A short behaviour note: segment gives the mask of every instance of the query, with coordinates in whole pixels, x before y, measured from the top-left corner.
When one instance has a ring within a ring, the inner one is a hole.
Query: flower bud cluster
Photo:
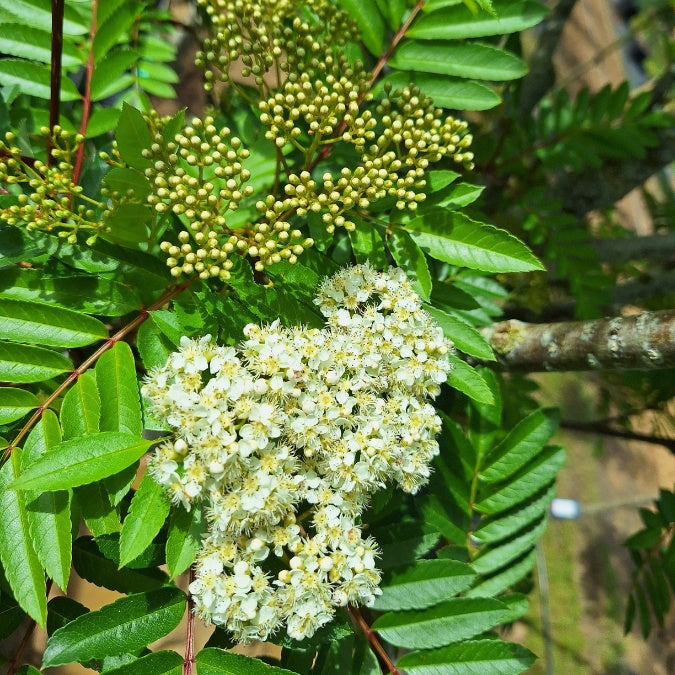
[[[235,61],[243,65],[238,75],[261,91],[266,87],[266,75],[279,84],[284,74],[319,68],[327,56],[350,40],[356,40],[358,33],[356,24],[347,13],[328,0],[309,0],[302,5],[308,13],[299,18],[297,3],[290,0],[199,0],[199,4],[204,7],[213,24],[213,37],[204,41],[204,50],[196,55],[197,65],[205,70],[205,89],[212,92],[215,81],[232,82],[231,66]]]
[[[166,365],[152,372],[141,390],[153,413],[175,430],[175,439],[160,446],[150,464],[150,471],[174,501],[188,508],[200,502],[208,517],[208,532],[196,562],[196,576],[190,587],[200,617],[229,629],[239,641],[264,640],[283,626],[293,639],[307,638],[333,617],[336,608],[350,603],[370,605],[380,591],[376,541],[364,535],[359,520],[373,493],[390,482],[413,494],[429,477],[431,459],[439,452],[435,436],[441,425],[430,399],[437,395],[450,367],[447,357],[451,345],[426,311],[401,270],[378,272],[366,264],[343,270],[321,284],[315,301],[326,318],[324,329],[284,328],[277,321],[266,327],[248,325],[240,348],[213,345],[209,336],[194,340],[182,338],[180,350],[170,356]]]
[[[90,232],[92,242],[103,225],[94,210],[82,204],[73,207],[73,199],[82,194],[82,187],[73,182],[73,159],[84,139],[83,135],[71,133],[56,125],[52,130],[46,127],[40,128],[40,133],[47,143],[52,160],[50,165],[40,160],[29,161],[22,157],[22,151],[15,143],[17,138],[9,131],[5,136],[5,142],[0,141],[0,183],[8,185],[25,185],[29,190],[18,195],[18,203],[0,210],[0,221],[15,226],[24,224],[28,231],[56,232],[70,243],[76,243],[79,230]]]

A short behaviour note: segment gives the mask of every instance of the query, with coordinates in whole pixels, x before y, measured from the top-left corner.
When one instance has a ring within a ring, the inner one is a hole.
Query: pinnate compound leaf
[[[118,121],[115,135],[120,155],[125,162],[134,168],[143,170],[151,165],[150,160],[142,156],[142,150],[149,148],[152,143],[152,137],[147,124],[140,111],[125,103]]]
[[[467,78],[472,78],[492,81],[517,79],[525,75],[527,71],[526,63],[516,56],[494,46],[477,43],[455,43],[444,41],[425,41],[409,40],[402,43],[397,49],[389,65],[399,70],[408,70]]]
[[[464,361],[454,355],[448,355],[452,368],[448,374],[447,383],[452,387],[465,394],[477,402],[490,405],[494,403],[494,396],[490,388],[477,370]]]
[[[444,333],[454,344],[457,348],[466,354],[485,360],[495,360],[495,356],[489,344],[481,334],[472,326],[465,321],[432,306],[425,306],[426,310],[442,328]]]
[[[100,427],[101,431],[118,431],[126,433],[140,435],[143,427],[142,418],[134,357],[128,344],[124,342],[118,342],[100,357],[95,369],[96,383],[101,394],[101,416]]]
[[[26,503],[29,530],[36,553],[48,576],[53,579],[62,590],[66,590],[70,574],[71,562],[72,526],[70,512],[70,494],[66,490],[49,492],[38,490],[26,491],[24,496]],[[61,430],[55,413],[47,409],[26,440],[21,460],[22,470],[24,470],[40,457],[53,451],[61,441]]]
[[[511,0],[493,0],[494,14],[474,13],[467,7],[461,4],[432,11],[416,20],[407,34],[410,38],[450,40],[500,35],[521,31],[538,24],[549,12],[544,6],[531,0],[515,2]]]
[[[524,272],[544,269],[541,264],[525,244],[507,231],[476,221],[461,213],[435,211],[410,221],[406,226],[419,245],[434,258],[455,265],[491,273],[516,272]]]
[[[67,392],[62,403],[60,414],[60,419],[65,440],[94,433],[99,431],[101,411],[101,402],[98,388],[94,376],[88,372],[84,372]]]
[[[176,652],[167,650],[163,650],[149,654],[131,662],[114,669],[105,671],[106,675],[181,675],[183,671],[183,658]]]
[[[21,449],[15,448],[10,457],[0,469],[0,559],[5,575],[19,606],[41,626],[45,625],[47,613],[46,586],[44,572],[33,546],[30,535],[24,494],[8,488],[14,479],[20,465]]]
[[[178,588],[165,587],[148,592],[130,595],[76,619],[53,633],[49,638],[43,659],[43,668],[75,662],[81,662],[127,652],[133,652],[166,635],[180,623],[185,610],[185,595]]]
[[[187,569],[195,559],[196,554],[200,547],[202,536],[206,529],[206,523],[201,510],[194,505],[190,512],[178,507],[174,512],[170,521],[166,546],[166,560],[170,577],[173,578]]]
[[[423,300],[429,302],[432,286],[432,281],[426,258],[423,252],[412,238],[409,233],[404,230],[399,229],[393,231],[387,241],[388,247],[397,265],[405,270],[414,289]]]
[[[117,473],[141,457],[155,441],[141,439],[135,435],[118,432],[102,432],[94,435],[74,438],[62,443],[51,452],[35,462],[16,480],[12,488],[24,490],[29,489],[58,490],[90,483]]]
[[[11,387],[0,387],[0,424],[7,424],[23,417],[29,412],[39,406],[39,402],[36,396],[28,391]]]
[[[150,473],[146,472],[131,501],[129,512],[123,523],[120,539],[120,566],[124,566],[143,552],[152,541],[163,525],[168,515],[170,507],[170,502],[163,489],[152,477]]]
[[[475,507],[477,511],[487,514],[494,514],[502,512],[529,498],[551,482],[562,467],[565,460],[565,453],[562,448],[554,446],[544,449],[538,456],[519,471],[504,485],[497,486],[494,492],[477,503]]]
[[[426,610],[419,611],[390,612],[381,616],[373,623],[372,628],[393,645],[410,649],[430,649],[465,640],[480,634],[500,623],[507,610],[504,604],[494,598],[455,598]]]
[[[104,324],[92,317],[70,310],[41,303],[5,299],[0,305],[0,338],[23,342],[29,342],[58,347],[75,347],[84,346],[107,337],[107,331]]]
[[[487,462],[480,472],[480,479],[487,482],[493,483],[505,480],[532,459],[545,446],[557,429],[559,422],[559,413],[557,409],[538,409],[519,422],[504,439],[490,454]]]
[[[425,608],[444,601],[453,596],[468,589],[477,575],[469,565],[458,561],[448,560],[420,560],[411,568],[393,576],[388,582],[382,584],[382,595],[377,597],[374,608],[379,611],[395,611]]]
[[[238,654],[231,653],[215,647],[210,647],[200,651],[196,657],[197,675],[240,675],[244,673],[248,675],[293,675],[292,671],[277,667],[271,666],[257,659]]]
[[[0,380],[13,383],[27,383],[38,382],[49,379],[72,369],[72,364],[70,360],[58,352],[44,348],[8,342],[0,341]]]
[[[91,537],[79,537],[73,545],[73,565],[79,576],[95,585],[124,593],[135,593],[148,591],[160,587],[167,581],[167,577],[162,571],[155,568],[142,569],[118,568],[118,564],[104,555]]]
[[[383,19],[378,7],[376,0],[341,0],[341,4],[343,9],[348,12],[351,17],[355,19],[361,31],[361,36],[363,43],[371,53],[376,56],[380,56],[383,50],[383,45],[385,28]]]
[[[536,657],[527,649],[519,645],[499,640],[473,640],[450,645],[433,651],[414,652],[404,655],[396,664],[410,675],[429,675],[433,674],[458,675],[515,675],[524,671],[532,665]]]

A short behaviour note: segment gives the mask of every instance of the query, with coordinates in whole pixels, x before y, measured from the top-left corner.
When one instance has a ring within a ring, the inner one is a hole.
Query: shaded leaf
[[[183,658],[177,653],[173,651],[163,650],[149,654],[120,667],[105,671],[106,675],[181,675],[183,671]]]
[[[176,508],[170,520],[166,548],[166,559],[170,577],[173,578],[187,569],[194,561],[201,544],[202,535],[206,532],[206,522],[201,511],[198,507],[194,506],[189,512],[182,508]]]
[[[425,255],[407,231],[396,228],[391,234],[387,241],[388,247],[397,265],[404,269],[414,289],[424,301],[429,302],[432,285],[432,281]]]
[[[20,59],[4,58],[0,62],[0,84],[5,87],[18,86],[20,91],[27,95],[47,100],[51,98],[50,79],[50,66]],[[72,81],[67,78],[62,78],[60,97],[63,102],[79,100],[81,97]]]
[[[257,659],[225,651],[218,648],[210,647],[200,651],[196,657],[197,675],[240,675],[244,673],[248,675],[293,675],[291,671],[269,665]]]

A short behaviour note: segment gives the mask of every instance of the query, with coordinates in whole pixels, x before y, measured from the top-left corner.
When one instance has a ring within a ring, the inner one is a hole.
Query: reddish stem
[[[62,58],[63,32],[64,0],[52,0],[52,27],[51,50],[50,89],[49,124],[51,131],[59,122],[60,106],[61,70]],[[47,150],[47,156],[46,160],[47,166],[50,166],[52,160],[51,151],[51,143],[49,143]]]
[[[195,279],[196,277],[173,288],[165,294],[150,307],[142,309],[137,317],[104,342],[100,347],[69,375],[36,410],[32,416],[19,432],[10,445],[6,447],[0,461],[0,467],[8,459],[12,451],[29,431],[39,420],[46,409],[72,384],[108,350],[143,323],[149,316],[150,312],[158,309],[167,302],[187,288]]]
[[[363,632],[371,647],[391,675],[400,675],[400,671],[395,666],[373,630],[369,626],[357,607],[350,605],[347,610],[352,620],[360,629]]]
[[[83,136],[85,135],[91,110],[91,85],[94,69],[94,41],[97,29],[97,16],[98,0],[92,0],[92,15],[90,29],[90,47],[86,71],[82,116],[79,133]],[[74,165],[73,176],[73,183],[78,184],[82,166],[85,147],[83,142],[78,149]]]
[[[194,579],[194,566],[191,566],[189,570],[188,584],[187,617],[186,642],[183,669],[183,675],[191,675],[195,661],[194,652],[194,602],[191,594],[189,591],[189,585]]]

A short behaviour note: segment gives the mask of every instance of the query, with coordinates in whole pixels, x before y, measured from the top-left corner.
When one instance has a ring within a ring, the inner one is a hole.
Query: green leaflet
[[[71,533],[70,494],[66,491],[45,492],[38,490],[24,493],[26,505],[30,536],[37,555],[48,576],[53,579],[62,590],[66,590],[70,574],[72,537]],[[46,410],[27,438],[21,458],[21,467],[23,471],[39,458],[52,451],[61,441],[61,430],[55,414],[50,410]]]
[[[432,285],[431,274],[424,254],[408,232],[397,228],[391,234],[387,241],[388,248],[397,265],[403,268],[406,272],[414,289],[423,300],[429,302]]]
[[[18,86],[22,93],[39,98],[49,100],[51,95],[50,84],[50,67],[45,65],[19,59],[8,58],[0,60],[0,84],[6,87]],[[71,80],[63,77],[60,92],[61,100],[65,102],[77,100],[81,98],[77,89]]]
[[[4,3],[3,9],[13,15],[16,21],[28,26],[33,26],[49,32],[52,28],[50,5],[42,0],[20,0],[12,3]],[[89,28],[88,24],[73,7],[66,5],[64,9],[63,31],[65,36],[75,36],[85,34]]]
[[[68,390],[63,400],[60,413],[60,419],[63,430],[63,435],[65,440],[99,432],[101,412],[101,401],[96,381],[92,373],[84,372]]]
[[[515,55],[493,46],[479,43],[455,43],[443,41],[425,41],[409,40],[403,42],[397,49],[389,65],[396,69],[494,81],[516,79],[526,75],[527,67],[524,61]]]
[[[132,169],[121,167],[114,167],[104,176],[103,183],[110,189],[123,195],[132,190],[136,199],[144,199],[151,191],[151,187],[146,177],[140,172]]]
[[[536,657],[528,650],[520,645],[492,639],[461,642],[432,651],[414,652],[404,655],[396,665],[411,675],[426,675],[430,673],[442,673],[446,675],[473,675],[477,673],[481,675],[515,675],[524,671],[532,665]]]
[[[231,653],[218,648],[211,647],[201,650],[196,657],[197,671],[199,675],[240,675],[244,673],[248,675],[293,675],[292,671],[268,665],[260,660],[238,654]]]
[[[123,523],[120,539],[120,566],[124,566],[143,552],[152,541],[165,522],[169,512],[170,502],[162,487],[146,472],[132,499],[128,514]]]
[[[438,533],[421,521],[409,521],[392,525],[388,525],[381,530],[374,528],[373,533],[380,545],[382,553],[378,566],[382,569],[387,569],[409,565],[429,552],[437,543],[439,539]]]
[[[177,653],[173,651],[163,650],[162,651],[154,652],[120,667],[105,671],[107,675],[180,675],[183,671],[183,658]]]
[[[29,412],[39,406],[39,402],[36,396],[28,391],[11,387],[0,387],[0,424],[7,424],[23,417]]]
[[[430,306],[425,306],[425,310],[431,315],[442,328],[445,335],[452,340],[455,346],[464,353],[485,360],[495,360],[495,357],[489,344],[478,331],[465,321],[434,307]]]
[[[100,427],[101,431],[118,431],[126,433],[140,435],[143,428],[134,357],[128,344],[124,342],[118,342],[100,357],[95,368],[96,384],[101,394],[101,412]]]
[[[102,432],[89,436],[77,437],[62,443],[52,452],[36,461],[13,484],[14,489],[31,489],[52,490],[64,489],[93,482],[117,473],[139,459],[155,441],[141,439],[134,435],[118,432]]]
[[[104,555],[91,537],[80,537],[73,544],[73,565],[79,576],[93,584],[123,593],[138,593],[155,589],[166,583],[168,577],[162,571],[155,568],[133,569],[129,567],[119,568],[117,562]]]
[[[391,610],[396,611],[426,608],[444,601],[451,597],[468,589],[476,577],[474,570],[467,564],[451,560],[420,560],[413,567],[393,576],[389,581],[381,585],[383,593],[376,598],[374,609],[381,611]]]
[[[142,116],[141,112],[125,103],[115,132],[115,136],[122,159],[132,167],[141,170],[150,166],[150,161],[142,156],[142,150],[151,146],[152,140],[151,134],[147,124]]]
[[[461,213],[453,212],[434,211],[411,221],[405,225],[419,245],[433,257],[444,262],[481,271],[497,273],[506,272],[523,272],[543,269],[542,265],[531,252],[527,246],[514,236],[504,230],[476,221]]]
[[[506,34],[521,31],[536,25],[546,16],[548,10],[539,3],[528,0],[517,2],[509,0],[494,0],[493,4],[495,15],[484,13],[475,14],[468,8],[461,4],[432,11],[418,18],[408,32],[408,37],[422,39],[462,39]]]
[[[453,367],[448,374],[447,383],[454,388],[460,391],[476,401],[486,404],[491,404],[495,401],[493,394],[483,378],[477,370],[456,356],[450,355],[449,359]]]
[[[41,626],[45,625],[47,612],[46,605],[46,585],[43,570],[33,546],[30,535],[24,495],[9,488],[17,473],[20,462],[21,449],[15,447],[11,456],[0,469],[0,561],[15,598],[22,609]]]
[[[51,33],[46,30],[18,23],[0,23],[0,51],[4,54],[20,57],[47,64],[51,63]],[[82,57],[74,45],[68,39],[63,42],[62,64],[65,68],[79,66],[82,62]]]
[[[506,606],[498,600],[491,598],[456,598],[422,611],[389,612],[377,618],[371,627],[392,644],[410,649],[430,649],[465,640],[480,634],[500,623],[506,612]]]
[[[183,508],[179,507],[175,509],[170,521],[166,546],[166,560],[170,577],[173,578],[185,571],[193,562],[200,547],[202,535],[206,530],[206,522],[201,511],[197,506],[193,506],[192,510],[188,512]]]
[[[123,90],[126,86],[127,78],[123,77],[126,72],[138,59],[138,54],[133,51],[121,48],[109,53],[95,67],[91,81],[91,97],[94,102],[111,96]],[[133,76],[129,78],[133,83]]]
[[[137,334],[137,348],[144,366],[148,370],[153,367],[165,364],[169,355],[174,351],[175,346],[170,340],[157,326],[152,320],[148,320],[141,325]]]
[[[166,635],[178,625],[185,611],[185,596],[179,589],[164,587],[153,591],[127,596],[94,612],[81,616],[53,633],[49,638],[43,659],[43,668],[83,661],[136,650]]]
[[[27,342],[59,347],[75,347],[88,345],[100,339],[107,338],[107,329],[99,320],[74,311],[40,303],[5,299],[0,305],[0,338],[14,341]]]
[[[341,4],[344,10],[348,12],[351,17],[355,19],[361,31],[361,36],[363,43],[374,56],[379,57],[383,50],[384,33],[385,31],[384,21],[375,0],[341,0]]]
[[[555,409],[540,409],[535,411],[522,420],[518,424],[498,446],[491,451],[487,457],[487,461],[481,469],[480,476],[481,480],[494,483],[506,479],[529,461],[545,446],[557,429],[559,422],[559,411]]]
[[[0,379],[7,382],[16,383],[26,383],[37,382],[49,379],[72,369],[72,364],[70,360],[58,352],[44,348],[8,342],[0,341]]]
[[[494,597],[510,589],[518,582],[525,577],[531,572],[535,562],[536,554],[533,548],[520,560],[513,562],[502,571],[485,579],[465,593],[467,597]]]

